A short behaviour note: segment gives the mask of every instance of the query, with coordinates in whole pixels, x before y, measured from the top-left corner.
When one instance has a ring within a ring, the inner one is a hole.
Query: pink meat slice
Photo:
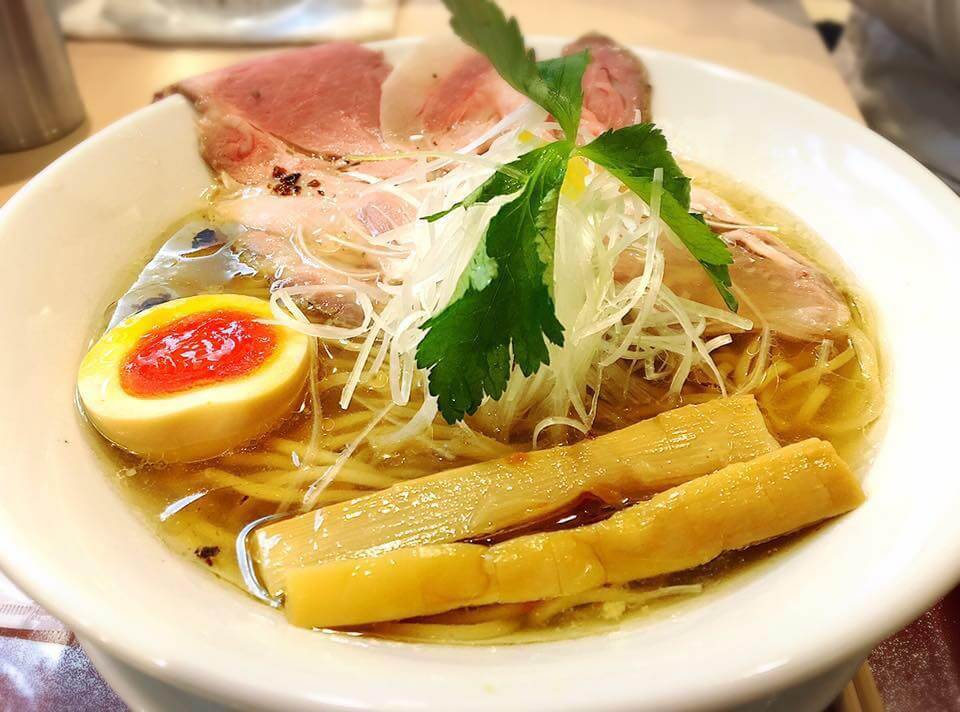
[[[319,269],[305,262],[289,240],[279,236],[256,230],[249,230],[235,240],[234,247],[243,259],[262,272],[271,274],[275,285],[284,286],[324,287],[313,293],[308,289],[303,296],[324,320],[339,324],[354,325],[363,321],[363,311],[352,297],[352,290],[345,288],[341,294],[325,288],[348,285],[349,278],[328,270]]]
[[[751,227],[715,229],[730,249],[734,259],[729,271],[733,284],[748,297],[741,301],[741,313],[755,321],[765,320],[772,331],[786,338],[811,342],[844,334],[851,317],[847,303],[831,279],[806,258],[790,248],[769,232]],[[703,269],[684,248],[664,239],[661,243],[665,260],[664,283],[679,296],[723,309],[722,301]],[[693,188],[690,205],[710,219],[746,225],[748,220],[720,197],[701,188]],[[625,253],[617,263],[615,273],[618,280],[626,281],[642,273],[643,259],[634,253]]]
[[[402,149],[458,149],[468,144],[527,100],[502,80],[488,60],[452,36],[445,35],[424,40],[401,60],[384,83],[380,117],[384,138],[391,146]]]
[[[240,118],[212,110],[199,118],[197,123],[201,152],[209,166],[216,174],[225,173],[237,181],[246,184],[256,184],[269,179],[273,166],[283,163],[286,150],[278,140]]]
[[[652,88],[647,69],[640,59],[628,49],[606,36],[590,33],[566,46],[563,51],[564,56],[587,50],[590,54],[590,60],[583,78],[584,102],[583,122],[593,134],[608,129],[616,129],[652,119],[651,106]]]
[[[232,146],[240,121],[252,128],[243,134],[240,149],[253,136],[258,146],[265,145],[264,135],[310,154],[332,157],[383,151],[379,124],[381,85],[391,69],[381,53],[353,43],[339,42],[292,50],[256,58],[179,82],[165,93],[180,92],[192,100],[211,124],[207,129],[210,147]],[[213,131],[225,121],[228,138],[218,138]],[[241,149],[228,155],[228,163],[243,155]],[[207,153],[212,165],[222,160],[218,154]],[[260,151],[252,155],[262,159]]]
[[[380,258],[383,249],[370,243],[370,239],[409,222],[415,218],[414,208],[394,195],[368,187],[365,192],[351,196],[344,193],[341,199],[312,195],[290,197],[267,194],[220,201],[213,207],[220,221],[242,225],[248,229],[235,243],[247,261],[277,286],[299,285],[333,285],[365,283],[370,294],[377,293],[376,284],[382,273]],[[316,298],[305,295],[324,315],[350,324],[363,316],[349,290],[342,293],[318,292]]]
[[[181,92],[196,104],[202,155],[214,171],[258,190],[245,192],[242,197],[218,201],[214,207],[220,219],[247,227],[234,247],[277,285],[332,286],[378,274],[378,262],[363,251],[364,241],[414,218],[411,208],[391,194],[371,189],[367,182],[344,174],[344,155],[384,152],[379,123],[381,86],[390,69],[381,53],[350,43],[334,43],[261,57],[180,82],[165,92]],[[360,315],[348,289],[341,295],[322,289],[307,300],[334,321],[354,321]],[[405,166],[399,162],[357,164],[352,170],[373,175],[389,175]],[[338,246],[330,237],[358,244],[359,250]],[[304,246],[324,252],[318,261],[304,251]]]
[[[411,205],[389,193],[369,188],[363,193],[352,195],[343,192],[340,197],[306,195],[297,197],[284,197],[268,194],[223,200],[215,204],[214,209],[220,220],[235,223],[275,235],[289,237],[298,233],[331,235],[358,245],[357,253],[363,252],[359,248],[368,237],[375,237],[412,221],[415,217],[415,211]]]
[[[325,197],[282,197],[270,194],[262,194],[218,201],[214,206],[214,210],[221,221],[240,224],[248,228],[291,239],[298,231],[309,233],[316,231],[339,233],[343,226],[343,216],[336,203]]]
[[[429,134],[436,137],[447,135],[448,140],[464,145],[511,112],[524,102],[524,98],[501,79],[489,61],[478,53],[463,61],[433,87],[426,97],[421,113],[423,129]]]
[[[244,225],[250,230],[237,243],[250,260],[282,284],[340,284],[350,277],[305,258],[292,241],[294,235],[329,235],[360,243],[414,219],[412,208],[388,193],[369,190],[369,186],[344,174],[342,156],[385,152],[385,145],[409,147],[413,136],[416,147],[461,148],[526,101],[500,78],[487,60],[452,37],[424,42],[392,74],[381,53],[350,43],[333,43],[264,56],[183,81],[166,90],[180,92],[193,101],[199,113],[198,126],[203,155],[212,168],[244,184],[261,188],[260,194],[221,202],[216,207],[222,219]],[[591,36],[569,49],[590,45],[595,62],[585,78],[585,119],[616,127],[633,117],[643,95],[638,79],[647,75],[637,59],[608,39]],[[404,163],[360,163],[352,169],[383,177],[403,169]],[[355,309],[333,297],[322,299],[325,311],[342,319],[356,315]],[[353,266],[374,272],[379,263],[361,250],[352,250]]]
[[[413,221],[416,217],[416,211],[411,204],[390,193],[376,190],[371,190],[359,196],[349,206],[365,229],[371,236],[376,237]]]
[[[743,225],[748,224],[748,218],[735,209],[731,205],[714,193],[700,186],[693,184],[690,190],[690,207],[691,211],[699,213],[712,220],[735,225]]]
[[[385,141],[398,148],[421,148],[456,149],[468,144],[526,101],[499,76],[488,60],[452,37],[438,37],[423,42],[402,60],[384,83],[381,122]],[[632,52],[605,36],[590,34],[567,46],[563,52],[567,55],[588,49],[592,58],[583,77],[584,97],[583,124],[588,133],[595,135],[605,130],[634,124],[650,118],[651,85],[646,67]]]

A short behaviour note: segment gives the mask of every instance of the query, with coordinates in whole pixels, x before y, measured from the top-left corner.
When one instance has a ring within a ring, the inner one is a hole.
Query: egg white
[[[103,335],[81,362],[78,377],[78,391],[85,414],[101,434],[122,448],[151,461],[180,462],[200,460],[214,457],[265,434],[300,403],[310,364],[309,338],[281,325],[275,325],[277,345],[266,360],[250,372],[226,380],[165,395],[137,396],[125,391],[120,382],[121,365],[141,337],[176,320],[193,314],[218,310],[242,311],[265,320],[272,319],[269,302],[249,296],[219,294],[189,297],[168,302],[129,317]]]

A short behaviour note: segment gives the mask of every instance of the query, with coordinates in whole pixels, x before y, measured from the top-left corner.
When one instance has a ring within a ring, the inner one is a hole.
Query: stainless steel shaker
[[[47,0],[0,0],[0,152],[16,151],[45,144],[64,136],[81,124],[84,118],[84,110],[73,76],[58,23]]]

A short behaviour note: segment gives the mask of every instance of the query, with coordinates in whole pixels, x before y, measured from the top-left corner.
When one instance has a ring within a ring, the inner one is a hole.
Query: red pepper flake
[[[202,560],[209,566],[213,566],[213,560],[220,552],[220,546],[202,546],[195,549],[195,555]]]
[[[320,182],[316,179],[312,179],[307,183],[308,187],[316,188],[320,186]]]
[[[301,177],[301,173],[295,172],[289,173],[280,178],[277,184],[272,186],[272,190],[275,194],[284,196],[295,195],[299,195],[302,189],[298,184]]]
[[[272,171],[272,177],[276,178],[280,178],[288,173],[287,172],[286,169],[281,166],[275,165]]]

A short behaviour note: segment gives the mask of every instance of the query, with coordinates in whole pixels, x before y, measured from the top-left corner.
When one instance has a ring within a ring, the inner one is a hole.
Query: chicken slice
[[[803,341],[816,341],[843,335],[852,317],[847,302],[830,277],[806,258],[790,248],[770,232],[752,227],[714,229],[730,249],[734,260],[729,269],[733,285],[747,297],[741,301],[741,312],[757,324],[764,320],[772,331],[786,338]],[[662,240],[665,262],[664,283],[679,296],[723,309],[722,300],[701,266],[685,248],[668,240]],[[691,208],[723,223],[747,225],[749,220],[720,197],[702,188],[694,187],[691,197]],[[618,280],[626,281],[640,274],[643,267],[643,258],[635,253],[624,253],[615,268]]]

